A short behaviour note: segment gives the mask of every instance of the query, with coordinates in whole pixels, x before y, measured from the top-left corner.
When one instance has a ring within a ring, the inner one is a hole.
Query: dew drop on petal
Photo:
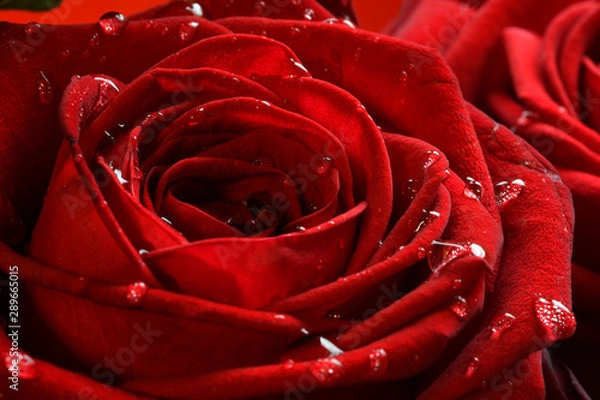
[[[548,333],[551,340],[553,341],[565,339],[572,335],[576,326],[576,321],[571,311],[559,301],[555,300],[550,301],[541,297],[537,299],[535,306],[537,318],[542,324]]]
[[[514,200],[519,197],[526,185],[524,181],[520,179],[516,179],[510,182],[506,181],[499,182],[495,186],[495,192],[496,202],[499,207],[503,207]]]
[[[466,374],[467,377],[471,377],[479,368],[480,366],[480,362],[479,358],[475,357],[469,362],[469,363],[467,367]]]
[[[426,257],[427,253],[426,249],[423,247],[419,247],[417,250],[417,257],[420,259],[422,259]]]
[[[341,314],[336,310],[331,310],[327,312],[327,318],[334,319],[339,319],[341,318]]]
[[[194,22],[182,23],[179,25],[179,29],[178,31],[179,37],[182,41],[186,41],[193,37],[199,24],[198,23],[193,21]]]
[[[170,220],[165,217],[161,217],[162,220],[169,225],[173,226],[173,224]]]
[[[140,249],[138,253],[140,253],[138,254],[142,256],[150,253],[149,252],[149,251],[145,249]]]
[[[61,54],[62,54],[63,57],[66,58],[70,56],[71,52],[69,49],[64,49]]]
[[[338,360],[334,358],[326,358],[324,359],[318,359],[313,365],[310,370],[312,374],[318,382],[324,383],[325,382],[334,382],[343,376],[343,364]]]
[[[319,340],[320,344],[323,348],[329,352],[329,357],[337,356],[343,354],[344,352],[343,350],[338,347],[332,342],[331,341],[324,337],[320,337]]]
[[[301,232],[306,231],[306,228],[303,226],[297,226],[296,225],[295,230]]]
[[[289,370],[293,369],[295,365],[295,361],[292,359],[288,359],[283,363],[283,367],[285,370]]]
[[[534,122],[539,118],[539,114],[536,113],[531,111],[526,110],[521,113],[521,114],[517,121],[517,126],[522,127],[528,126]]]
[[[378,348],[373,350],[369,355],[369,360],[371,371],[376,374],[381,374],[385,373],[389,365],[389,359],[386,351],[382,348]]]
[[[27,380],[36,378],[38,375],[37,367],[35,361],[30,356],[25,353],[21,351],[12,352],[12,351],[5,354],[4,360],[5,366],[10,371],[15,368],[15,364],[18,369],[18,377]]]
[[[435,150],[430,150],[426,152],[426,160],[423,167],[427,168],[434,164],[438,161],[440,160],[441,156],[439,152]]]
[[[24,26],[24,30],[26,34],[26,35],[30,36],[38,33],[41,28],[41,25],[38,23],[33,22],[29,22]]]
[[[512,326],[516,320],[515,316],[509,313],[504,313],[503,315],[499,315],[494,318],[490,324],[491,333],[491,337],[495,338],[499,337],[502,333]]]
[[[127,289],[127,301],[131,304],[137,305],[141,303],[145,296],[148,291],[147,285],[143,282],[135,282],[137,283],[130,284]]]
[[[291,30],[291,35],[292,37],[296,37],[300,35],[301,33],[301,29],[298,27],[292,27]]]
[[[82,153],[76,153],[73,157],[74,161],[77,163],[82,163],[85,159]]]
[[[97,34],[99,33],[95,33],[91,36],[90,40],[90,44],[92,47],[96,47],[100,45],[100,36]]]
[[[455,296],[452,302],[451,307],[451,311],[460,318],[462,319],[466,318],[468,314],[467,303],[467,302],[463,297],[459,296]]]
[[[462,287],[463,281],[462,283],[462,279],[458,278],[456,278],[453,282],[452,286],[454,290],[458,290]]]
[[[127,20],[122,14],[115,12],[109,12],[100,17],[98,23],[100,28],[104,34],[111,36],[118,36],[122,34],[127,24]]]
[[[330,170],[331,169],[332,159],[329,157],[320,157],[316,162],[316,171],[318,175],[323,175],[327,174]]]
[[[432,241],[433,248],[428,257],[428,261],[432,272],[436,273],[451,262],[463,256],[474,256],[482,259],[486,257],[486,252],[480,245],[473,243],[457,243],[439,240]]]
[[[468,197],[475,199],[480,199],[483,193],[483,187],[480,182],[476,181],[475,179],[471,177],[466,178],[467,182],[464,190],[464,194]]]
[[[40,71],[38,75],[37,87],[38,93],[40,99],[43,104],[50,104],[54,97],[54,89],[49,80],[44,73],[45,72]]]
[[[419,190],[419,185],[417,181],[412,179],[409,179],[403,184],[402,191],[403,196],[410,199],[414,199],[416,196]]]
[[[310,8],[306,8],[303,15],[306,20],[314,20],[315,16],[315,12],[314,10]]]
[[[192,15],[198,17],[202,17],[204,16],[204,12],[200,4],[196,2],[194,2],[187,6],[186,9]]]

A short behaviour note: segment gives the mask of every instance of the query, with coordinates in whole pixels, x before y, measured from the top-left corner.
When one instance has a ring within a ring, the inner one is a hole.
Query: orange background
[[[20,11],[0,11],[0,20],[24,23],[31,21],[40,21],[44,22],[56,20],[66,24],[73,23],[93,22],[104,13],[110,11],[118,11],[126,15],[166,2],[166,0],[90,0],[63,0],[62,5],[56,9],[43,13]],[[381,30],[398,12],[401,0],[354,0],[356,10],[363,28],[375,31]]]

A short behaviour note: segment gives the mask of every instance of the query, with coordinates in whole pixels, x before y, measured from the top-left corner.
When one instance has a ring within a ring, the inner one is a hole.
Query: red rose
[[[572,192],[577,217],[576,222],[573,263],[574,305],[580,328],[575,336],[556,353],[557,357],[567,362],[583,380],[590,396],[600,397],[600,388],[597,383],[600,328],[597,324],[600,280],[596,247],[600,237],[598,232],[600,199],[600,115],[600,79],[598,52],[600,6],[594,1],[554,1],[550,2],[501,0],[487,2],[481,6],[475,2],[433,1],[424,2],[403,15],[392,28],[396,36],[410,39],[440,49],[458,77],[466,97],[524,138],[555,165],[562,179]]]
[[[391,398],[499,398],[507,391],[521,398],[541,398],[556,378],[544,348],[572,335],[576,324],[570,311],[571,199],[550,163],[510,131],[463,101],[453,74],[433,50],[354,28],[343,16],[350,12],[329,1],[331,12],[312,1],[272,2],[174,2],[128,19],[112,13],[95,24],[74,26],[0,25],[2,116],[2,224],[1,267],[11,280],[19,282],[18,353],[10,348],[15,344],[11,319],[2,343],[9,379],[17,377],[19,394],[28,398],[174,399],[327,398]],[[12,360],[20,360],[21,370],[15,373]]]

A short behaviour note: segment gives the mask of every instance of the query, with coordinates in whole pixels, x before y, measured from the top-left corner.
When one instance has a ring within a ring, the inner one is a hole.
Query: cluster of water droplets
[[[4,359],[4,364],[6,368],[10,371],[12,371],[16,368],[18,368],[18,375],[20,379],[28,380],[36,378],[38,375],[38,373],[35,361],[30,356],[19,350],[20,351],[6,353]]]
[[[148,291],[147,285],[143,282],[136,282],[129,285],[127,289],[127,293],[126,297],[128,302],[133,305],[137,305],[141,304],[146,295]]]
[[[526,185],[524,181],[520,179],[516,179],[511,181],[501,181],[495,185],[495,194],[496,202],[499,207],[503,207],[510,203],[520,196],[524,189]]]
[[[575,330],[576,324],[575,318],[572,312],[567,307],[557,300],[548,300],[540,296],[536,301],[535,306],[536,316],[537,318],[545,329],[551,341],[555,341],[565,339],[571,336]]]

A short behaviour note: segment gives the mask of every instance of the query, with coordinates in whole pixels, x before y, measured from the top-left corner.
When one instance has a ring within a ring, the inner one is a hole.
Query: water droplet
[[[12,372],[13,370],[18,369],[18,377],[26,380],[36,378],[38,374],[37,368],[34,360],[30,356],[25,353],[21,351],[16,351],[16,354],[13,352],[6,353],[4,358],[5,366],[8,370]]]
[[[199,17],[203,17],[204,15],[203,9],[199,3],[194,2],[187,6],[186,9],[189,13],[190,12],[191,15]]]
[[[70,56],[71,53],[69,49],[64,49],[61,54],[62,54],[62,56],[66,58]]]
[[[480,362],[479,358],[475,357],[469,362],[469,363],[467,367],[466,376],[469,377],[473,376],[474,373],[478,370],[480,366]]]
[[[408,82],[408,74],[405,70],[401,71],[400,75],[399,75],[394,78],[395,82],[405,84]]]
[[[549,301],[541,297],[535,303],[537,319],[543,324],[549,334],[549,338],[553,341],[565,339],[571,336],[575,330],[576,324],[575,318],[570,310],[560,302],[555,300]]]
[[[76,153],[73,157],[73,158],[76,163],[80,163],[84,161],[85,160],[83,154],[81,153]]]
[[[308,208],[313,211],[317,211],[318,210],[318,206],[312,202],[308,204]]]
[[[377,374],[381,374],[385,373],[389,365],[389,361],[387,353],[384,349],[380,348],[373,350],[369,355],[369,359],[370,367],[373,372]]]
[[[294,65],[301,70],[306,73],[308,73],[308,71],[304,65],[297,61],[292,58],[291,60]]]
[[[303,226],[296,226],[295,229],[296,231],[300,231],[301,232],[306,231],[306,228]]]
[[[99,58],[99,63],[102,64],[103,64],[107,63],[108,59],[107,60],[107,56],[103,55]]]
[[[90,45],[93,47],[99,46],[100,44],[100,38],[98,34],[99,33],[95,33],[91,36],[90,41]]]
[[[103,33],[110,36],[118,36],[122,34],[127,24],[127,20],[122,14],[115,12],[109,12],[100,17],[98,23]]]
[[[414,199],[416,196],[419,190],[420,189],[419,184],[416,180],[410,179],[403,184],[402,191],[403,196],[410,199]]]
[[[525,110],[521,114],[516,123],[518,127],[524,127],[529,125],[536,121],[539,117],[539,114],[538,114],[534,112]]]
[[[147,285],[143,282],[135,282],[137,283],[130,284],[127,289],[127,301],[131,304],[137,305],[141,302],[147,293],[148,289]]]
[[[285,315],[281,314],[276,314],[275,316],[274,314],[274,319],[279,320],[286,320],[287,317]]]
[[[422,210],[422,216],[420,220],[415,229],[415,233],[419,232],[425,227],[431,223],[436,219],[440,217],[440,213],[436,211],[434,211]]]
[[[430,150],[426,152],[426,157],[427,157],[425,162],[423,168],[427,168],[436,163],[441,157],[440,153],[438,151],[434,150]]]
[[[271,167],[275,164],[273,160],[270,156],[266,155],[261,155],[253,161],[253,164],[256,165]]]
[[[329,358],[325,359],[318,359],[313,365],[311,369],[312,374],[318,382],[333,382],[337,380],[343,376],[343,364],[338,360],[334,358]]]
[[[319,338],[320,344],[321,346],[329,352],[329,357],[336,356],[340,355],[344,353],[344,351],[338,347],[332,342],[326,338],[325,337],[321,337]]]
[[[327,174],[330,170],[331,169],[332,159],[329,157],[320,157],[315,162],[316,166],[316,170],[317,174],[322,176],[323,175]]]
[[[480,258],[485,258],[486,254],[485,250],[477,244],[471,243],[462,244],[439,240],[432,241],[433,248],[428,256],[428,260],[431,270],[435,273],[439,272],[442,268],[458,258],[471,255]]]
[[[480,199],[483,193],[483,188],[480,182],[476,181],[475,179],[471,177],[466,178],[467,182],[464,190],[464,194],[468,197],[475,199]]]
[[[45,72],[40,71],[38,75],[39,75],[37,83],[37,87],[40,100],[44,104],[50,104],[54,97],[54,91],[52,86],[49,80],[44,73]]]
[[[327,318],[334,319],[339,319],[341,318],[341,314],[337,311],[335,310],[331,310],[327,312]]]
[[[143,256],[144,255],[149,254],[149,251],[145,249],[140,249],[139,251],[139,255]]]
[[[283,367],[285,370],[289,370],[293,369],[295,365],[295,361],[292,359],[288,359],[283,363]]]
[[[306,8],[303,15],[306,20],[313,20],[315,17],[315,12],[314,10],[310,8]]]
[[[520,179],[516,179],[511,182],[505,181],[500,182],[495,185],[495,192],[496,202],[499,207],[503,207],[517,198],[521,194],[524,189],[525,185],[524,181]]]
[[[189,39],[195,34],[196,30],[196,29],[199,25],[198,22],[191,22],[187,23],[181,23],[179,26],[179,38],[183,41],[185,41]]]
[[[516,317],[509,313],[505,313],[505,314],[497,316],[492,320],[490,324],[491,330],[491,337],[495,338],[500,336],[506,329],[510,328],[515,321]]]
[[[467,317],[468,315],[467,302],[463,297],[459,296],[455,296],[450,307],[453,313],[457,315],[459,318],[463,319]]]
[[[454,290],[459,290],[462,286],[462,279],[458,278],[453,281],[453,285],[452,286]]]
[[[38,33],[40,31],[41,27],[40,23],[30,22],[25,25],[24,30],[26,34],[26,35],[31,36]]]
[[[173,226],[173,224],[170,220],[165,217],[161,217],[161,219],[169,225]]]
[[[292,37],[296,37],[300,35],[301,33],[301,32],[300,28],[296,27],[292,27],[291,30],[291,35]]]
[[[424,259],[427,254],[427,252],[425,248],[423,247],[419,247],[417,251],[417,257],[420,259]]]

